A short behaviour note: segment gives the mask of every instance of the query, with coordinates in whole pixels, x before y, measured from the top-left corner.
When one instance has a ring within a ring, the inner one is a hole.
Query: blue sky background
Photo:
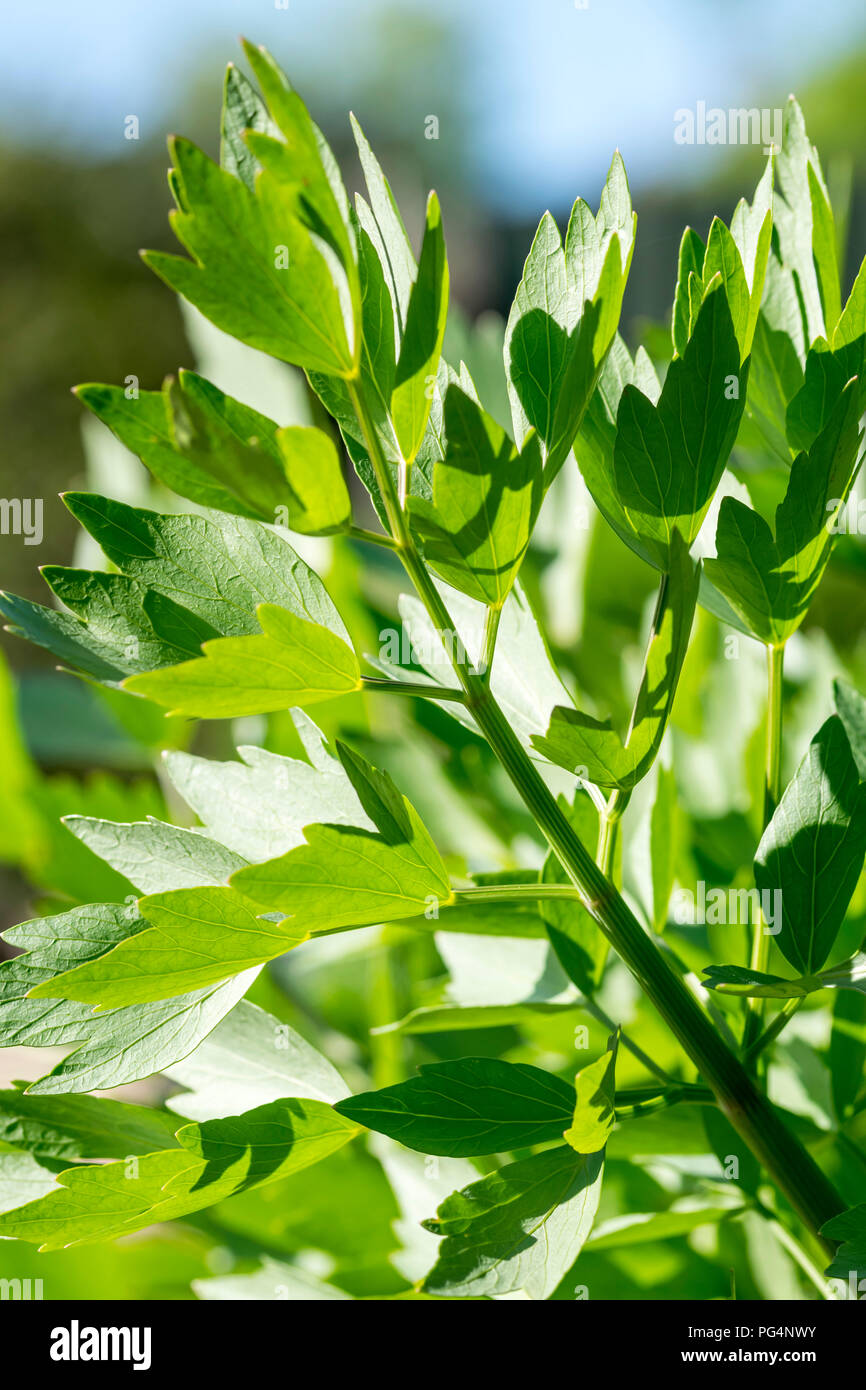
[[[866,34],[866,6],[858,0],[686,0],[591,0],[586,10],[567,0],[399,0],[389,5],[396,40],[405,29],[406,121],[419,130],[425,114],[436,111],[437,83],[455,76],[466,115],[459,130],[441,129],[441,141],[457,140],[485,201],[521,213],[570,202],[577,187],[596,182],[610,158],[613,131],[635,187],[663,178],[677,182],[705,176],[725,150],[676,146],[672,140],[673,112],[703,99],[711,106],[781,105],[788,93]],[[269,45],[315,111],[361,104],[363,120],[376,122],[372,104],[391,95],[369,91],[369,72],[377,62],[370,17],[382,8],[373,0],[290,0],[283,11],[270,0],[32,0],[19,5],[7,0],[0,21],[0,39],[6,59],[0,94],[0,140],[48,142],[97,157],[118,153],[124,115],[138,114],[143,133],[159,139],[181,122],[193,86],[210,65],[217,100],[218,74],[225,59],[237,56],[239,32]],[[416,41],[417,25],[432,22],[452,25],[462,62],[452,75],[432,74]]]

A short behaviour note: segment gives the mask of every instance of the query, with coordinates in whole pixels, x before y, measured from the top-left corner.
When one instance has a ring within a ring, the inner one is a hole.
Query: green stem
[[[614,876],[614,865],[620,820],[630,797],[630,792],[615,788],[600,815],[596,862],[602,873],[613,882]]]
[[[362,676],[363,688],[382,693],[413,695],[417,697],[465,703],[465,698],[463,691],[447,687],[442,687],[432,683],[398,680]]]
[[[769,1025],[754,1041],[743,1054],[743,1061],[746,1066],[752,1066],[758,1057],[781,1033],[790,1019],[803,1003],[805,996],[799,996],[787,1000]]]
[[[783,707],[782,701],[784,648],[784,644],[767,646],[768,688],[764,794],[762,823],[765,830],[771,819],[780,796]],[[750,963],[751,970],[767,973],[770,943],[762,913],[758,911],[753,933]],[[747,1012],[743,1040],[745,1054],[749,1054],[762,1029],[766,1001],[761,998],[750,998],[747,1003]]]
[[[487,608],[480,672],[483,679],[486,684],[490,683],[495,646],[502,610],[502,605],[492,605]]]
[[[388,534],[376,532],[354,525],[349,526],[347,534],[350,538],[379,546],[393,551],[397,548],[392,538]]]
[[[451,658],[455,673],[477,724],[572,883],[579,889],[585,906],[613,948],[617,951],[716,1097],[719,1106],[815,1236],[823,1224],[846,1209],[842,1199],[797,1138],[789,1130],[710,1021],[706,1013],[640,925],[628,905],[591,857],[518,739],[488,687],[456,653],[460,648],[451,642]],[[348,383],[404,567],[438,630],[455,633],[449,611],[414,545],[396,499],[391,475],[363,399],[353,383]],[[825,1241],[827,1252],[833,1254],[833,1246]]]
[[[615,1116],[618,1121],[643,1117],[682,1103],[715,1105],[716,1101],[713,1092],[707,1087],[681,1085],[674,1085],[661,1092],[647,1088],[623,1088],[617,1090],[616,1097]]]

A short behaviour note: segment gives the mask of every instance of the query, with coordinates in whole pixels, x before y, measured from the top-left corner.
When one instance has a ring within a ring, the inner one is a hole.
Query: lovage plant
[[[202,1297],[533,1297],[726,1295],[731,1268],[748,1295],[795,1297],[857,1289],[866,1254],[866,964],[861,876],[866,845],[866,699],[845,679],[799,698],[786,735],[782,715],[807,680],[803,625],[856,492],[865,386],[866,269],[843,304],[838,234],[820,165],[795,102],[752,201],[682,240],[669,343],[631,353],[617,331],[637,226],[622,161],[614,158],[596,214],[578,198],[564,236],[546,214],[531,247],[503,336],[510,423],[448,346],[449,275],[440,205],[431,193],[417,260],[387,181],[358,124],[353,127],[367,192],[349,201],[335,159],[298,95],[267,52],[245,47],[259,92],[232,66],[227,73],[219,165],[183,138],[171,141],[172,226],[186,254],[146,253],[147,265],[219,330],[305,374],[312,408],[307,423],[280,424],[188,370],[156,392],[85,384],[78,397],[176,498],[161,512],[81,491],[64,498],[102,556],[102,569],[44,567],[55,606],[3,597],[9,630],[46,648],[134,722],[148,704],[163,711],[165,818],[122,822],[73,815],[66,826],[110,871],[116,902],[40,899],[41,915],[6,934],[17,953],[0,967],[0,1044],[55,1049],[40,1080],[0,1092],[0,1236],[53,1251],[179,1221],[234,1264],[194,1285]],[[647,606],[642,663],[628,664],[595,620],[620,572]],[[555,565],[581,526],[592,538],[582,615],[567,640],[555,619],[580,577]],[[152,1077],[137,1103],[93,1094]],[[766,648],[766,705],[752,682],[759,647]],[[814,737],[795,766],[806,709]],[[327,562],[330,591],[307,559]],[[787,644],[799,659],[785,683]]]

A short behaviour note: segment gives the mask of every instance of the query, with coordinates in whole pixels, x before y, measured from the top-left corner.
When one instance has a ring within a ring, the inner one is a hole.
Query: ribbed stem
[[[714,1094],[721,1109],[817,1239],[819,1228],[846,1209],[843,1201],[801,1143],[790,1131],[712,1024],[706,1013],[639,923],[620,894],[590,856],[513,731],[484,680],[454,654],[459,647],[452,641],[449,645],[455,673],[478,726],[599,927],[635,977]],[[401,559],[435,627],[444,634],[456,631],[445,603],[415,547],[396,496],[388,466],[361,393],[350,382],[350,389]],[[835,1247],[823,1241],[830,1255]]]

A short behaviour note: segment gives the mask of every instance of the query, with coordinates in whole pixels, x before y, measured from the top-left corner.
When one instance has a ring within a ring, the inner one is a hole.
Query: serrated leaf
[[[35,986],[29,993],[30,999],[60,998],[90,1003],[102,1010],[120,1008],[175,997],[232,978],[284,953],[296,943],[297,935],[285,923],[272,923],[257,917],[238,892],[228,887],[202,887],[147,896],[138,901],[144,928],[98,956]]]
[[[866,698],[846,682],[836,679],[833,684],[834,705],[837,713],[843,724],[861,781],[866,781]]]
[[[23,952],[0,965],[0,1045],[67,1049],[66,1055],[48,1074],[27,1088],[30,1095],[106,1089],[150,1076],[192,1052],[247,991],[257,971],[253,971],[214,988],[203,989],[168,1001],[105,1012],[97,1017],[86,1004],[32,999],[27,994],[33,987],[82,962],[93,959],[145,926],[133,907],[100,904],[25,923],[4,933],[5,940]]]
[[[223,638],[203,643],[201,658],[129,678],[125,687],[168,707],[170,713],[205,718],[220,718],[276,711],[292,706],[305,707],[361,688],[360,668],[353,650],[340,638],[322,626],[308,622],[273,604],[260,604],[255,612],[263,633],[252,636]]]
[[[235,1193],[290,1175],[336,1151],[355,1136],[357,1128],[336,1116],[330,1106],[311,1100],[281,1100],[234,1117],[183,1126],[177,1133],[178,1148],[152,1153],[137,1160],[136,1177],[129,1177],[123,1163],[73,1167],[58,1175],[58,1186],[45,1196],[0,1216],[0,1235],[38,1243],[43,1251],[129,1234],[157,1222],[172,1220],[199,1211]]]
[[[514,581],[527,548],[541,501],[541,455],[536,435],[528,435],[520,452],[501,428],[470,395],[452,385],[445,398],[446,451],[444,459],[433,467],[433,499],[411,498],[410,514],[413,527],[423,541],[425,557],[433,569],[447,582],[481,603],[501,608]]]
[[[781,891],[782,926],[774,940],[788,961],[806,975],[819,971],[831,951],[862,868],[866,843],[866,788],[860,782],[843,724],[833,715],[816,735],[792,782],[787,786],[759,845],[755,861],[755,881],[760,892]]]
[[[560,1146],[507,1166],[450,1196],[438,1209],[437,1218],[423,1224],[435,1234],[445,1236],[436,1265],[424,1282],[425,1291],[445,1296],[464,1297],[477,1295],[500,1296],[521,1289],[532,1299],[548,1298],[576,1259],[591,1230],[600,1197],[603,1162],[601,1154],[577,1155],[569,1146]]]
[[[271,121],[266,108],[245,76],[233,63],[228,63],[224,83],[221,128],[220,163],[222,167],[239,178],[250,191],[254,191],[256,173],[259,166],[244,140],[244,133],[250,129],[273,135],[277,135],[277,126]]]
[[[399,793],[390,778],[343,745],[338,745],[339,757],[365,812],[376,827],[375,834],[359,826],[311,825],[305,829],[306,842],[273,860],[249,866],[231,878],[233,887],[261,907],[290,914],[285,925],[309,934],[394,920],[422,914],[433,905],[453,901],[448,874],[430,836],[411,804]]]
[[[185,1089],[167,1101],[169,1108],[187,1118],[201,1120],[216,1118],[232,1110],[247,1110],[289,1095],[332,1103],[349,1095],[348,1088],[330,1061],[288,1025],[244,999],[188,1057],[164,1070],[167,1077]]]
[[[78,816],[64,817],[65,827],[95,854],[119,872],[141,893],[155,893],[188,887],[225,884],[231,873],[244,866],[247,861],[204,835],[152,819],[144,822],[123,823]]]
[[[391,412],[397,437],[404,457],[409,464],[413,461],[422,441],[430,409],[429,381],[437,374],[448,307],[449,275],[438,199],[431,193],[427,208],[424,233],[417,275],[410,294],[391,400]]]
[[[668,569],[673,533],[677,529],[690,547],[700,530],[734,444],[745,402],[748,365],[742,366],[734,325],[723,287],[708,293],[700,308],[696,324],[682,356],[671,364],[656,405],[635,385],[624,386],[617,409],[612,488],[617,518],[651,554],[662,570]],[[611,510],[610,485],[598,504],[605,510]],[[594,493],[597,478],[594,471],[585,474],[588,487]]]
[[[195,373],[181,369],[177,381],[169,377],[161,391],[141,391],[131,397],[123,387],[91,383],[76,387],[76,395],[165,486],[200,505],[273,523],[277,509],[291,500],[276,437],[277,425],[259,412],[232,398]]]
[[[817,437],[808,454],[800,453],[793,463],[787,491],[775,514],[775,535],[761,515],[734,498],[726,497],[721,504],[716,540],[717,557],[704,561],[706,574],[753,635],[768,644],[781,645],[800,625],[826,568],[834,542],[834,527],[844,508],[859,467],[860,432],[857,382],[851,382],[843,391],[827,425]]]
[[[235,855],[249,861],[275,858],[303,842],[303,827],[314,822],[339,823],[374,830],[374,824],[364,812],[341,762],[330,750],[317,726],[301,711],[291,714],[308,760],[283,757],[262,748],[241,746],[236,750],[240,761],[222,762],[170,749],[165,755],[165,766],[172,783],[212,836]],[[185,885],[174,883],[162,887],[179,887]]]
[[[630,789],[646,774],[657,754],[671,710],[682,665],[686,653],[698,591],[699,575],[679,534],[674,532],[670,563],[671,567],[659,602],[646,655],[644,671],[625,740],[610,725],[574,708],[558,706],[553,710],[546,735],[533,734],[532,745],[549,760],[600,786]]]
[[[560,1138],[574,1112],[573,1090],[562,1080],[530,1065],[509,1063],[493,1058],[467,1058],[456,1061],[423,1065],[416,1076],[396,1085],[350,1097],[335,1106],[341,1114],[420,1152],[456,1157],[489,1154]]]
[[[224,637],[259,632],[255,609],[259,603],[278,605],[345,638],[349,636],[321,580],[278,531],[255,521],[212,512],[201,515],[163,515],[92,494],[68,493],[64,497],[67,507],[119,569],[143,586],[178,603]]]
[[[545,487],[559,471],[573,443],[617,327],[634,242],[634,221],[622,160],[615,155],[596,218],[579,198],[572,209],[564,248],[558,230],[549,212],[542,220],[526,262],[507,323],[504,349],[515,436],[521,445],[530,427],[535,429],[544,447]]]
[[[144,253],[145,262],[172,288],[224,331],[255,348],[306,369],[350,377],[355,369],[348,300],[352,292],[345,268],[326,241],[303,224],[295,166],[283,144],[251,131],[246,138],[257,161],[270,164],[258,174],[254,193],[234,175],[212,163],[193,143],[175,138],[169,143],[173,166],[171,182],[179,207],[171,216],[172,228],[192,259],[159,252]]]

